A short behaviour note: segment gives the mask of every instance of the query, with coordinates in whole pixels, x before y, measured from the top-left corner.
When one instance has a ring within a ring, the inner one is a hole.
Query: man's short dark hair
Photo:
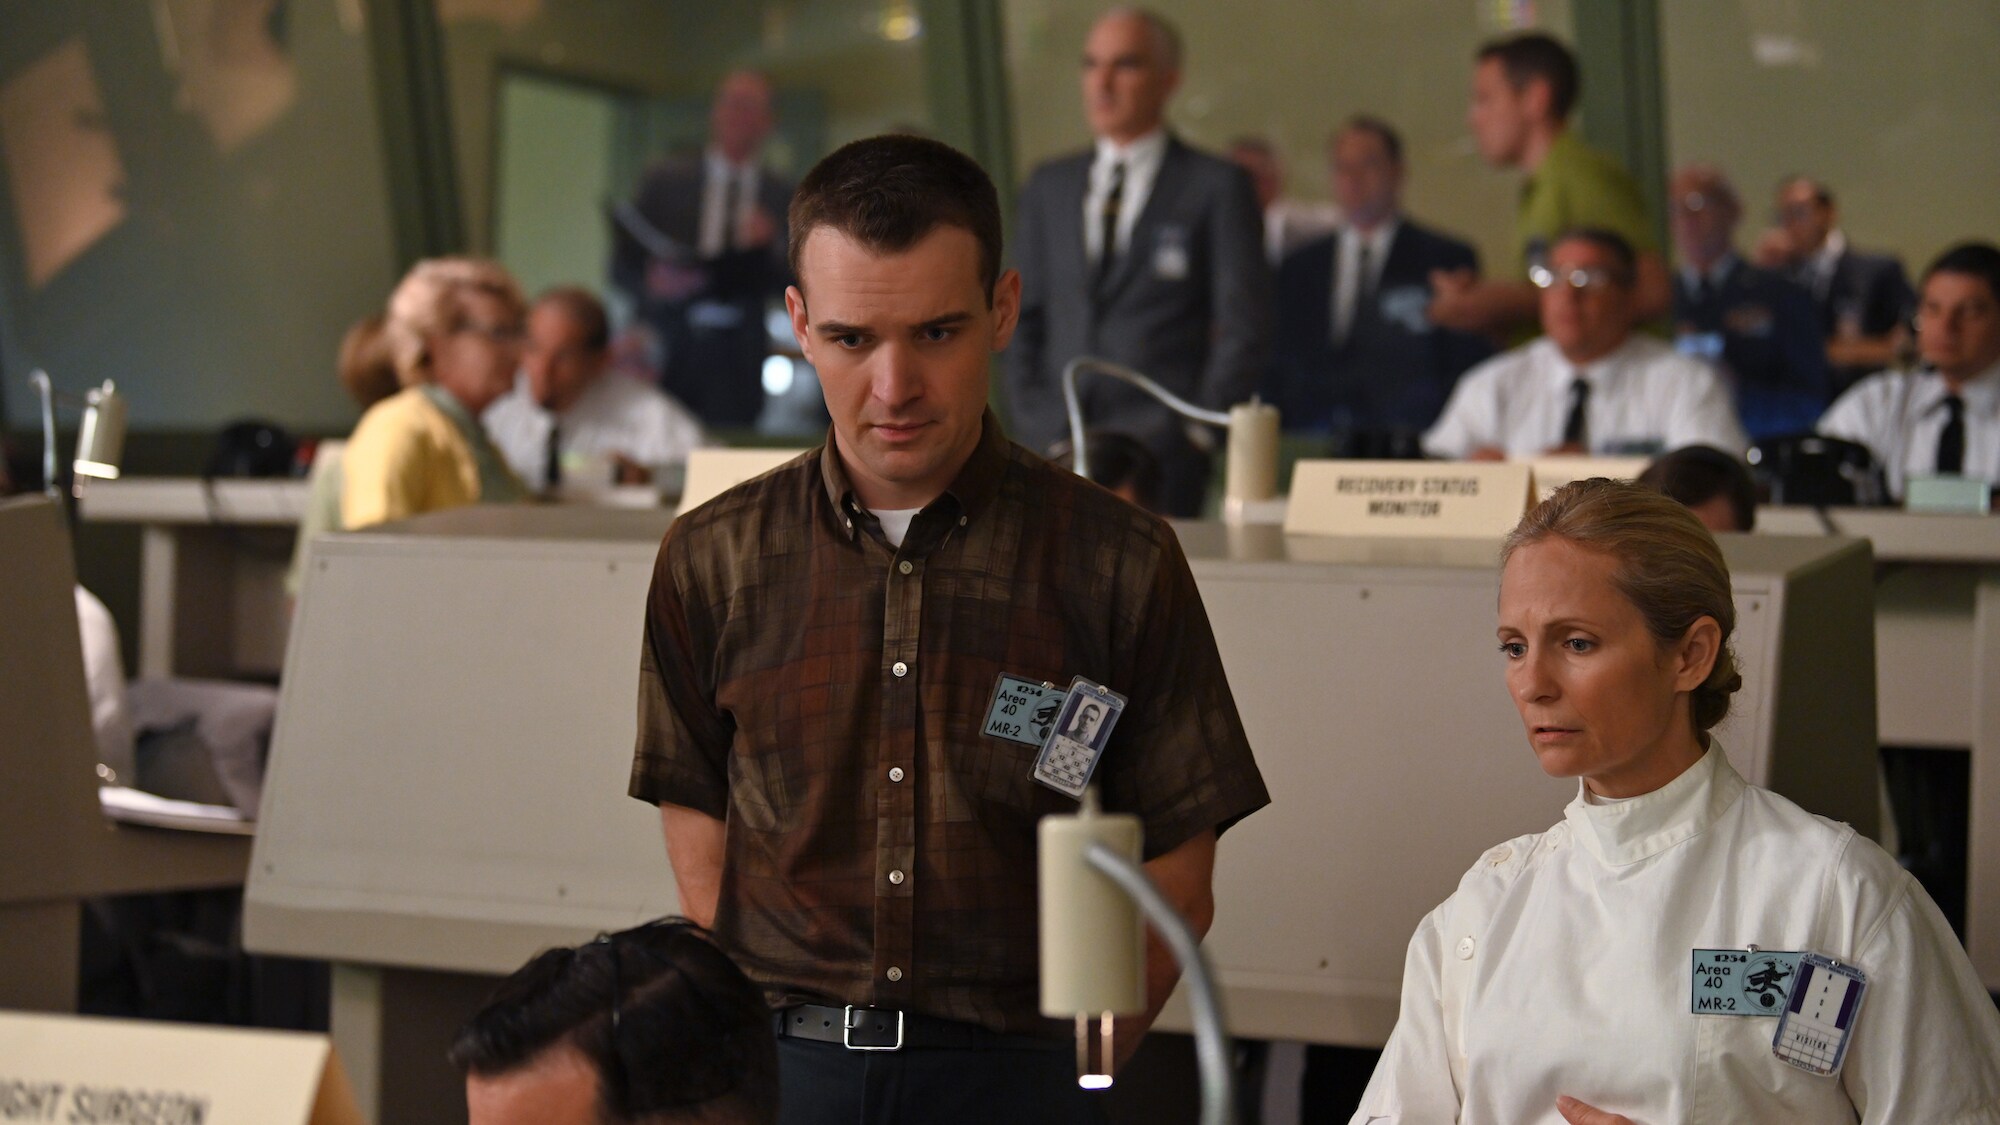
[[[1347,120],[1334,137],[1350,132],[1362,132],[1376,137],[1383,146],[1392,164],[1401,165],[1403,161],[1403,144],[1399,134],[1385,119],[1369,114],[1357,114]]]
[[[820,161],[799,184],[789,209],[789,265],[803,292],[802,251],[809,236],[819,227],[831,228],[876,253],[906,252],[940,226],[965,228],[979,242],[979,277],[989,305],[999,273],[1003,246],[1000,207],[992,180],[974,159],[937,140],[903,135],[883,135],[849,143]]]
[[[609,320],[603,304],[592,292],[580,286],[558,286],[545,291],[534,300],[533,307],[552,305],[559,308],[584,330],[584,347],[593,352],[603,351],[608,345],[610,338]]]
[[[1799,184],[1804,184],[1811,188],[1814,200],[1822,207],[1831,207],[1834,203],[1834,196],[1827,184],[1811,176],[1800,174],[1791,174],[1780,181],[1779,189],[1781,193]]]
[[[1985,281],[1994,300],[2000,301],[2000,248],[1990,243],[1972,241],[1958,244],[1944,251],[1926,270],[1922,279],[1926,282],[1937,273],[1951,273],[1976,277]]]
[[[1613,280],[1620,285],[1628,287],[1635,283],[1637,268],[1637,254],[1631,242],[1618,232],[1606,228],[1590,226],[1578,226],[1565,229],[1549,245],[1550,250],[1565,242],[1580,241],[1600,248],[1613,258]]]
[[[482,1009],[459,1031],[448,1057],[461,1072],[480,1077],[499,1076],[532,1064],[541,1053],[564,1044],[576,1048],[598,1074],[598,1117],[608,1125],[666,1125],[669,1121],[769,1125],[777,1120],[778,1077],[773,1019],[760,992],[695,923],[670,917],[602,937],[583,946],[545,950],[500,984]]]
[[[1553,120],[1560,122],[1567,120],[1580,93],[1580,75],[1573,53],[1560,41],[1544,33],[1531,32],[1489,42],[1480,48],[1476,56],[1477,61],[1495,60],[1501,65],[1511,86],[1518,92],[1535,79],[1546,81],[1550,92],[1550,109]]]
[[[1673,450],[1653,461],[1638,478],[1638,482],[1692,509],[1720,497],[1727,497],[1738,531],[1747,532],[1755,530],[1756,484],[1743,462],[1728,452],[1710,446],[1696,445]]]

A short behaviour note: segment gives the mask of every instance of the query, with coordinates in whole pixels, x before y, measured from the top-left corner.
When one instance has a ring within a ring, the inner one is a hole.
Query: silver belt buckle
[[[893,1045],[883,1046],[856,1045],[851,1042],[851,1033],[854,1028],[853,1017],[855,1005],[845,1005],[843,1020],[843,1046],[847,1049],[857,1051],[893,1051],[901,1049],[903,1044],[904,1026],[904,1013],[897,1009],[896,1041]],[[874,1009],[862,1009],[866,1011]]]

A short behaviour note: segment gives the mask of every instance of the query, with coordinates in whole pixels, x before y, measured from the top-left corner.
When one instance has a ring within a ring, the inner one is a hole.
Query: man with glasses
[[[1424,435],[1423,448],[1433,458],[1482,460],[1523,459],[1549,454],[1650,455],[1689,445],[1710,445],[1740,455],[1747,443],[1725,385],[1710,366],[1633,329],[1640,318],[1634,289],[1635,251],[1620,234],[1602,229],[1582,228],[1560,235],[1545,261],[1531,269],[1531,280],[1540,291],[1540,315],[1547,335],[1477,366],[1460,381],[1437,424]]]
[[[1736,254],[1733,238],[1742,210],[1733,187],[1717,167],[1695,163],[1677,170],[1670,183],[1669,209],[1678,262],[1674,277],[1674,330],[1678,349],[1720,365],[1732,382],[1739,416],[1752,440],[1809,432],[1831,398],[1828,370],[1811,298],[1801,287],[1780,274],[1747,264]]]
[[[1892,255],[1867,254],[1852,248],[1838,222],[1839,214],[1833,193],[1826,184],[1806,176],[1792,176],[1778,186],[1774,228],[1766,233],[1758,247],[1759,265],[1786,271],[1811,293],[1819,311],[1821,332],[1833,371],[1835,394],[1864,376],[1892,364],[1906,335],[1906,321],[1915,299],[1901,262]]]
[[[683,911],[705,925],[760,985],[778,1016],[785,1123],[1092,1123],[1102,1111],[1077,1085],[1072,1024],[1040,1015],[1035,833],[1041,816],[1077,810],[1076,793],[1035,780],[1041,734],[1028,719],[1079,680],[1125,700],[1117,718],[1105,710],[1094,775],[1105,806],[1142,819],[1147,874],[1200,933],[1214,916],[1213,869],[1218,833],[1267,802],[1186,557],[1166,522],[1007,440],[987,404],[991,356],[1009,343],[1019,305],[1020,277],[1002,269],[1001,219],[994,185],[973,160],[934,140],[886,135],[852,143],[827,157],[804,178],[790,212],[795,285],[786,296],[796,338],[817,371],[833,421],[826,444],[679,517],[661,545],[644,621],[637,744],[629,792],[658,806]],[[1156,1013],[1178,976],[1164,945],[1148,953],[1148,998]],[[1135,1044],[1151,1017],[1120,1020],[1117,1042]]]
[[[500,984],[485,1006],[460,1031],[448,1054],[465,1078],[470,1125],[776,1125],[778,1088],[774,1037],[762,994],[698,926],[672,917],[601,937],[585,945],[545,950]]]

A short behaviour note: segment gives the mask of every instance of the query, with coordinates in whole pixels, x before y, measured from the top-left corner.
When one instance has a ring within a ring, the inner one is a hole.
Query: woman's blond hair
[[[1720,644],[1708,678],[1691,693],[1691,716],[1696,733],[1708,731],[1728,714],[1731,696],[1743,685],[1729,641],[1735,624],[1735,605],[1726,563],[1712,535],[1684,505],[1635,483],[1596,478],[1566,484],[1527,514],[1506,539],[1501,555],[1502,567],[1518,548],[1555,537],[1610,556],[1617,562],[1612,581],[1641,614],[1651,634],[1662,647],[1680,641],[1702,616],[1713,618],[1720,628]]]
[[[427,341],[462,325],[464,295],[466,291],[481,291],[505,301],[515,319],[525,315],[526,303],[516,281],[498,262],[475,257],[445,257],[418,261],[398,284],[388,300],[383,331],[400,380],[405,387],[432,381]]]

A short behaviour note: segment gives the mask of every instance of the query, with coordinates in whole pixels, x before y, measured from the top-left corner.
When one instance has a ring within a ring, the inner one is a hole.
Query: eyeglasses
[[[1562,286],[1585,291],[1607,288],[1619,282],[1611,271],[1600,268],[1579,268],[1560,273],[1545,265],[1537,264],[1529,269],[1529,279],[1535,287],[1545,290]]]
[[[1677,198],[1674,202],[1678,210],[1689,213],[1699,213],[1707,209],[1711,204],[1720,202],[1699,191],[1691,191]]]

